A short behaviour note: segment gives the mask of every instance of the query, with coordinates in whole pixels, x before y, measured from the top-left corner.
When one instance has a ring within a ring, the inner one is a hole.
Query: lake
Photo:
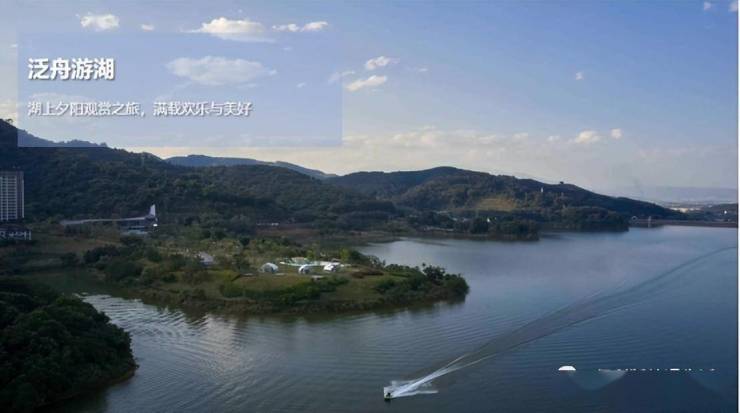
[[[102,294],[91,294],[84,298],[132,334],[134,354],[140,367],[133,379],[51,410],[62,411],[107,412],[215,411],[220,412],[510,412],[563,411],[575,412],[710,411],[737,412],[737,229],[666,227],[654,229],[633,229],[624,233],[562,233],[546,235],[541,241],[516,243],[443,239],[407,239],[363,247],[361,251],[394,263],[440,265],[464,275],[472,288],[465,301],[401,310],[337,316],[283,317],[233,317],[163,308]],[[393,381],[399,395],[416,394],[384,402],[381,391]],[[563,365],[574,365],[576,372],[557,371]]]

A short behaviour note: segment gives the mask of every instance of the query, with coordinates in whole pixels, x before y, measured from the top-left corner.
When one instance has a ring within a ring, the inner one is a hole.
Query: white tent
[[[311,271],[311,266],[309,265],[303,265],[299,267],[298,272],[300,274],[309,274]]]
[[[264,264],[260,267],[260,271],[264,273],[276,273],[279,269],[277,265],[269,262]]]
[[[332,263],[325,265],[323,268],[324,271],[329,272],[335,272],[339,270],[340,268],[340,264],[336,263]]]

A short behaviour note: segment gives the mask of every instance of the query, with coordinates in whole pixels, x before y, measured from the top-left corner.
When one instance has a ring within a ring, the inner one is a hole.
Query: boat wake
[[[545,315],[514,330],[495,337],[476,350],[465,354],[439,367],[410,380],[393,380],[383,391],[384,396],[394,398],[437,393],[434,382],[441,377],[471,366],[536,340],[550,335],[572,326],[607,314],[612,311],[641,302],[669,286],[686,274],[685,270],[715,255],[738,248],[733,246],[713,251],[684,262],[644,282],[610,293],[598,293]]]

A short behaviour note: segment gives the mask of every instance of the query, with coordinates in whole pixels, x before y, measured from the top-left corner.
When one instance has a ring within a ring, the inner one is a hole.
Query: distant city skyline
[[[301,3],[221,1],[178,8],[167,2],[37,2],[5,1],[11,5],[0,19],[0,117],[17,119],[18,94],[18,47],[24,32],[64,33],[93,39],[109,33],[144,35],[148,33],[199,34],[212,39],[211,59],[195,55],[173,70],[206,90],[240,87],[261,81],[253,66],[243,65],[234,72],[224,73],[217,57],[245,45],[270,43],[296,61],[318,59],[340,38],[340,59],[328,60],[323,86],[342,87],[341,144],[320,146],[228,147],[207,144],[211,136],[193,136],[189,145],[145,145],[133,128],[129,150],[150,152],[161,157],[196,154],[286,161],[340,175],[361,170],[411,170],[446,165],[468,169],[568,182],[599,190],[664,186],[737,189],[737,1],[643,2],[546,2],[436,3]],[[302,82],[277,71],[269,80],[284,83],[284,101],[319,86],[316,81]],[[106,143],[106,136],[87,136],[83,128],[77,138]],[[29,132],[48,139],[59,138],[30,128]],[[232,79],[235,84],[223,85],[213,79]],[[264,60],[265,69],[275,66]]]

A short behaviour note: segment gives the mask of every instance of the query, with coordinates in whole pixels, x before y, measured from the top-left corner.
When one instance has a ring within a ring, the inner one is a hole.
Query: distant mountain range
[[[220,157],[213,157],[202,155],[189,155],[185,156],[171,157],[164,160],[170,163],[176,165],[191,167],[235,166],[236,165],[265,165],[285,168],[319,179],[325,179],[338,176],[333,174],[328,174],[318,170],[307,168],[291,163],[279,161],[273,162],[269,162],[246,158]]]
[[[689,187],[667,186],[641,186],[637,187],[623,187],[610,191],[615,193],[634,198],[662,204],[703,204],[736,203],[738,200],[738,189],[732,188],[711,188]]]
[[[168,158],[164,160],[174,165],[190,167],[237,166],[235,165],[263,165],[280,167],[292,170],[317,179],[325,179],[338,176],[337,175],[325,173],[319,170],[307,168],[302,166],[282,161],[270,162],[247,158],[223,157],[214,157],[203,155],[187,155]],[[31,134],[21,129],[17,129],[17,142],[19,147],[38,148],[84,148],[107,147],[106,143],[98,144],[83,140],[55,141],[40,138]],[[6,144],[13,140],[11,136],[11,139],[6,139]],[[9,126],[13,126],[3,122]]]
[[[644,216],[671,216],[672,212],[654,204],[622,197],[614,197],[601,195],[567,183],[548,184],[530,179],[520,179],[512,176],[498,175],[459,169],[451,167],[440,167],[427,170],[400,172],[360,172],[328,179],[327,182],[345,188],[354,190],[377,199],[387,200],[399,205],[419,210],[452,211],[491,211],[524,214],[547,214],[564,206],[591,207],[601,208],[622,214]]]
[[[4,131],[2,140],[0,140],[0,147],[16,146],[23,147],[36,147],[40,148],[59,147],[77,148],[84,147],[107,147],[106,143],[98,144],[83,140],[58,141],[58,142],[37,137],[22,129],[18,129],[8,122],[0,120],[0,131]]]
[[[624,229],[630,216],[684,218],[682,214],[651,203],[624,198],[601,195],[570,184],[549,184],[530,179],[443,167],[420,171],[394,172],[360,172],[342,176],[334,176],[292,164],[245,159],[192,156],[163,160],[153,155],[97,146],[82,148],[16,148],[16,138],[39,139],[0,121],[0,169],[17,168],[26,172],[27,215],[32,219],[128,216],[145,211],[155,203],[164,221],[218,228],[237,233],[260,222],[273,221],[307,224],[322,228],[347,229],[376,228],[391,225],[395,228],[443,227],[455,231],[472,231],[466,219],[485,217],[501,233],[522,233],[528,237],[539,226],[568,229]]]
[[[189,167],[206,167],[248,165],[261,165],[285,168],[320,180],[328,180],[339,185],[349,186],[368,194],[384,196],[400,187],[409,189],[409,184],[420,184],[435,176],[458,175],[463,172],[503,177],[507,175],[501,173],[491,174],[461,170],[449,167],[440,167],[424,171],[393,172],[389,173],[375,172],[359,172],[341,176],[283,161],[268,162],[250,158],[224,157],[215,157],[203,155],[188,155],[167,158],[163,160],[173,165]],[[633,186],[604,189],[601,193],[607,193],[617,198],[624,197],[670,206],[678,204],[712,204],[737,202],[739,190],[731,188],[712,188],[657,186]],[[11,128],[16,131],[17,140],[10,134],[6,134],[5,141],[0,143],[0,147],[10,145],[14,146],[16,141],[20,147],[53,148],[107,148],[106,143],[98,144],[83,140],[75,140],[58,142],[40,138],[20,129],[16,129],[6,122],[2,122],[5,128]],[[520,173],[517,175],[521,181],[534,181],[538,185],[553,186],[554,182]],[[354,187],[356,182],[361,182],[360,187]]]
[[[4,122],[0,122],[0,169],[19,169],[25,172],[26,206],[27,217],[32,220],[72,218],[135,216],[147,210],[154,203],[165,222],[198,223],[212,227],[229,228],[236,232],[262,221],[301,222],[314,222],[321,219],[335,220],[347,211],[372,209],[389,210],[393,213],[393,206],[389,203],[383,205],[358,193],[327,185],[322,181],[286,168],[266,165],[246,165],[203,167],[186,167],[172,164],[148,153],[136,153],[99,146],[79,148],[53,147],[16,147],[17,136],[27,134]]]

